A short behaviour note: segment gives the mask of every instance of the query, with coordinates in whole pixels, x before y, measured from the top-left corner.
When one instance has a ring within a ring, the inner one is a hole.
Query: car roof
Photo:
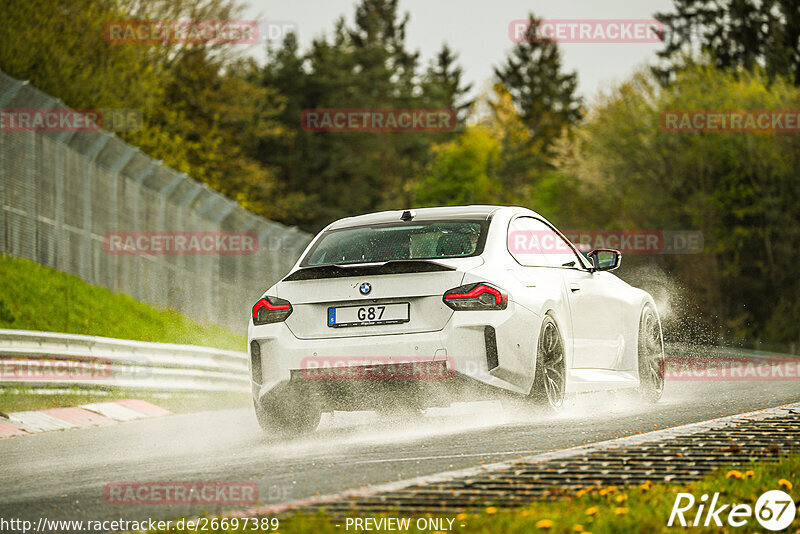
[[[367,214],[341,219],[329,225],[328,230],[373,224],[401,221],[401,215],[406,211],[410,211],[414,213],[413,221],[452,219],[487,219],[498,210],[506,208],[505,206],[485,205],[471,205],[467,206],[456,206],[421,208],[411,208],[407,210],[395,210]]]

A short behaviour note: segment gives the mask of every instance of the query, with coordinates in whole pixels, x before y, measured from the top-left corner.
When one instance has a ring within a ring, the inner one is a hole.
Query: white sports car
[[[336,410],[417,410],[431,406],[448,406],[452,401],[510,395],[557,411],[568,394],[604,389],[637,388],[644,400],[658,401],[663,389],[663,344],[659,317],[652,296],[609,273],[619,266],[620,252],[603,248],[583,254],[539,214],[521,207],[465,206],[382,212],[343,219],[330,224],[314,238],[287,276],[266,291],[253,308],[248,334],[252,391],[257,417],[263,428],[279,432],[301,432],[315,429],[322,412]]]

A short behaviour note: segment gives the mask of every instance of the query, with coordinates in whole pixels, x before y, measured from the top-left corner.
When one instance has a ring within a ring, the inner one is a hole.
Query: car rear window
[[[301,267],[335,264],[339,265],[346,264],[381,262],[400,260],[451,258],[475,256],[482,253],[488,220],[448,220],[443,221],[397,222],[333,230],[324,232],[300,263]]]

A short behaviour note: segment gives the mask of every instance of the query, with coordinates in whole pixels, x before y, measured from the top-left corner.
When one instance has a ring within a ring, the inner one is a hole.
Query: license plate
[[[389,304],[339,307],[332,307],[328,308],[328,316],[327,323],[329,327],[367,326],[385,324],[395,324],[409,321],[409,303],[397,303],[395,304]]]

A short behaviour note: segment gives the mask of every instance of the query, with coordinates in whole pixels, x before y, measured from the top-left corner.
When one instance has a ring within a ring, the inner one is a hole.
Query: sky
[[[513,46],[509,33],[510,21],[526,18],[531,11],[538,17],[548,19],[651,19],[655,12],[671,11],[672,0],[562,0],[558,1],[528,0],[400,0],[400,12],[411,14],[407,29],[407,47],[421,52],[421,65],[426,66],[445,42],[459,54],[458,62],[464,70],[464,80],[473,83],[472,97],[489,87],[493,66],[501,64]],[[590,100],[600,91],[628,78],[637,68],[655,60],[660,44],[640,43],[560,43],[565,70],[578,72],[580,94]],[[336,18],[343,16],[351,23],[358,0],[250,0],[250,6],[246,13],[248,17],[269,21],[286,21],[295,23],[303,50],[307,49],[313,38],[332,32]],[[265,57],[259,46],[250,52],[259,57]]]

